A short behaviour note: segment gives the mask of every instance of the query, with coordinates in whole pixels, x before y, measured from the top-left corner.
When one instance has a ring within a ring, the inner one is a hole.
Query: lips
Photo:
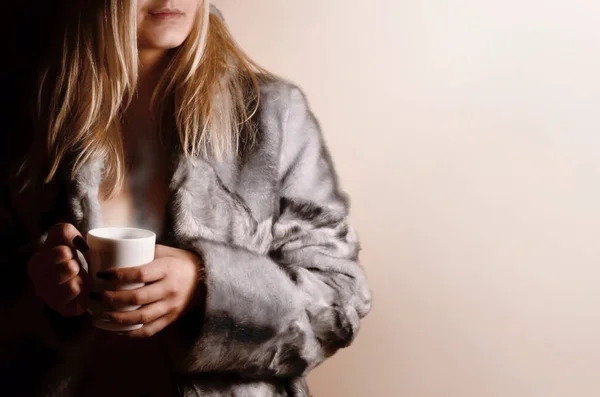
[[[150,11],[149,13],[153,18],[161,20],[167,19],[171,19],[183,17],[184,15],[182,11],[175,9],[159,9],[161,10]]]

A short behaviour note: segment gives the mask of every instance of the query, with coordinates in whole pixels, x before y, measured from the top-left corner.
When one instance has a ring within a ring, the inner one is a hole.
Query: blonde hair
[[[136,16],[137,8],[135,0],[101,0],[98,8],[89,7],[89,2],[69,2],[73,15],[68,15],[63,32],[59,62],[48,62],[41,72],[41,87],[37,103],[37,142],[46,144],[48,165],[45,183],[52,181],[68,155],[72,155],[72,178],[84,162],[100,157],[104,159],[105,177],[113,181],[111,195],[118,191],[122,186],[126,172],[120,126],[123,113],[136,90],[138,63],[136,28]],[[241,141],[248,142],[254,139],[254,129],[250,127],[250,120],[258,105],[260,78],[265,72],[244,54],[236,44],[220,17],[211,13],[208,0],[202,0],[197,22],[185,42],[172,53],[166,72],[157,86],[152,99],[153,106],[163,117],[170,118],[178,134],[179,145],[184,154],[191,157],[202,155],[220,159],[237,153]],[[173,114],[167,114],[169,101]]]

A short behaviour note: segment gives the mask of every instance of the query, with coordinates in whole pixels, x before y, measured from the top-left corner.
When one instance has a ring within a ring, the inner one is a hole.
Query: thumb
[[[155,247],[155,259],[157,259],[163,257],[169,257],[174,256],[175,253],[173,248],[164,245],[156,244]]]

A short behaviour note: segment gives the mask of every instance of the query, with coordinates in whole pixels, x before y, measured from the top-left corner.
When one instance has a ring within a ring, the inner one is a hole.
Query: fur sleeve
[[[0,317],[4,322],[0,330],[0,366],[3,370],[0,376],[0,383],[8,390],[20,390],[21,395],[54,395],[69,396],[71,388],[75,385],[70,381],[78,376],[78,371],[82,369],[79,358],[87,353],[81,343],[86,316],[64,318],[47,307],[36,294],[27,274],[27,262],[38,249],[45,237],[41,236],[32,237],[31,230],[26,227],[5,185],[0,191],[0,288]],[[33,229],[37,229],[37,224],[27,225]],[[24,384],[23,379],[34,380]]]
[[[281,96],[285,95],[285,127],[283,132],[279,174],[280,192],[279,210],[272,229],[273,238],[269,255],[263,255],[225,244],[203,240],[195,242],[195,249],[204,256],[206,267],[206,298],[202,322],[188,318],[188,325],[169,331],[178,333],[169,344],[173,359],[179,371],[187,373],[211,372],[230,373],[247,378],[302,376],[338,350],[349,345],[359,329],[359,320],[370,311],[371,298],[362,269],[358,262],[359,242],[348,220],[348,203],[340,190],[333,166],[316,121],[309,110],[304,97],[297,88],[286,87]]]

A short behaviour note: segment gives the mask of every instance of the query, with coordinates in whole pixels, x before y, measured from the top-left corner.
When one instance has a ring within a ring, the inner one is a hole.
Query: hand
[[[115,310],[103,314],[103,320],[117,324],[126,325],[143,324],[143,328],[125,333],[131,337],[150,337],[157,333],[176,320],[189,308],[197,287],[202,278],[204,268],[198,255],[194,253],[179,249],[157,245],[153,262],[142,266],[130,268],[112,269],[97,273],[97,277],[101,279],[125,283],[148,283],[143,287],[133,290],[124,290],[114,291],[106,290],[99,294],[91,294],[90,298],[103,301]],[[126,312],[115,311],[121,306],[142,305],[138,310]]]
[[[84,291],[87,289],[87,284],[82,276],[81,267],[75,255],[75,249],[86,252],[90,249],[77,229],[72,224],[57,224],[50,229],[46,240],[40,251],[33,256],[27,265],[28,273],[37,293],[50,308],[64,316],[70,317],[84,314],[87,305],[86,301],[87,295]]]

